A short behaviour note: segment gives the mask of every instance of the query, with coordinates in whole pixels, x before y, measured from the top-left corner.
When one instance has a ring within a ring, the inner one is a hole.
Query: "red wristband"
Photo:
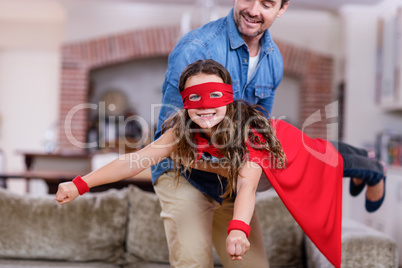
[[[231,220],[228,225],[228,228],[227,233],[229,234],[231,230],[240,230],[244,232],[245,233],[247,238],[249,237],[249,235],[251,228],[249,225],[242,221],[238,220]]]
[[[75,184],[75,185],[77,188],[80,195],[82,195],[89,191],[90,189],[87,184],[81,177],[82,176],[77,176],[76,178],[71,181]]]

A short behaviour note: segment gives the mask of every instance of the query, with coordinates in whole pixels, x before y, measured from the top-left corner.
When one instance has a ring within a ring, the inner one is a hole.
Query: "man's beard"
[[[242,18],[251,18],[251,15],[250,17],[248,13],[247,16],[244,16],[242,15],[246,13],[240,12],[236,20],[237,28],[241,35],[248,37],[255,37],[260,35],[265,32],[261,28],[261,27],[255,31],[255,32],[251,34],[246,34],[241,28],[242,26],[241,22]],[[263,20],[262,23],[260,24],[263,24]]]

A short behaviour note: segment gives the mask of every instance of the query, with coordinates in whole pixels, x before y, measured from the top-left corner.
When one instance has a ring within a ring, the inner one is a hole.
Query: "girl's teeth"
[[[213,114],[202,114],[204,115],[200,115],[200,117],[204,117],[213,116]]]

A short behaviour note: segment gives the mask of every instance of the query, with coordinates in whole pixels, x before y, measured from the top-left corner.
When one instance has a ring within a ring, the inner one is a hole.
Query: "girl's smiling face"
[[[193,122],[197,124],[206,134],[211,134],[215,130],[217,125],[222,121],[226,114],[226,106],[221,106],[221,107],[202,109],[188,109],[188,113]],[[204,83],[213,82],[223,83],[223,80],[219,76],[212,74],[199,73],[199,74],[192,76],[188,78],[185,84],[185,88],[196,85]],[[219,91],[214,92],[210,93],[210,98],[219,98],[223,96],[223,93]],[[197,94],[193,94],[189,96],[189,101],[198,101],[202,98]]]

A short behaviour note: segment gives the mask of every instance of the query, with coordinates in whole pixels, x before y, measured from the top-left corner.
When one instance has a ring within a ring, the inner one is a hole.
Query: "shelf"
[[[381,104],[381,108],[386,111],[393,112],[398,111],[402,111],[402,104],[398,103],[396,104]]]

